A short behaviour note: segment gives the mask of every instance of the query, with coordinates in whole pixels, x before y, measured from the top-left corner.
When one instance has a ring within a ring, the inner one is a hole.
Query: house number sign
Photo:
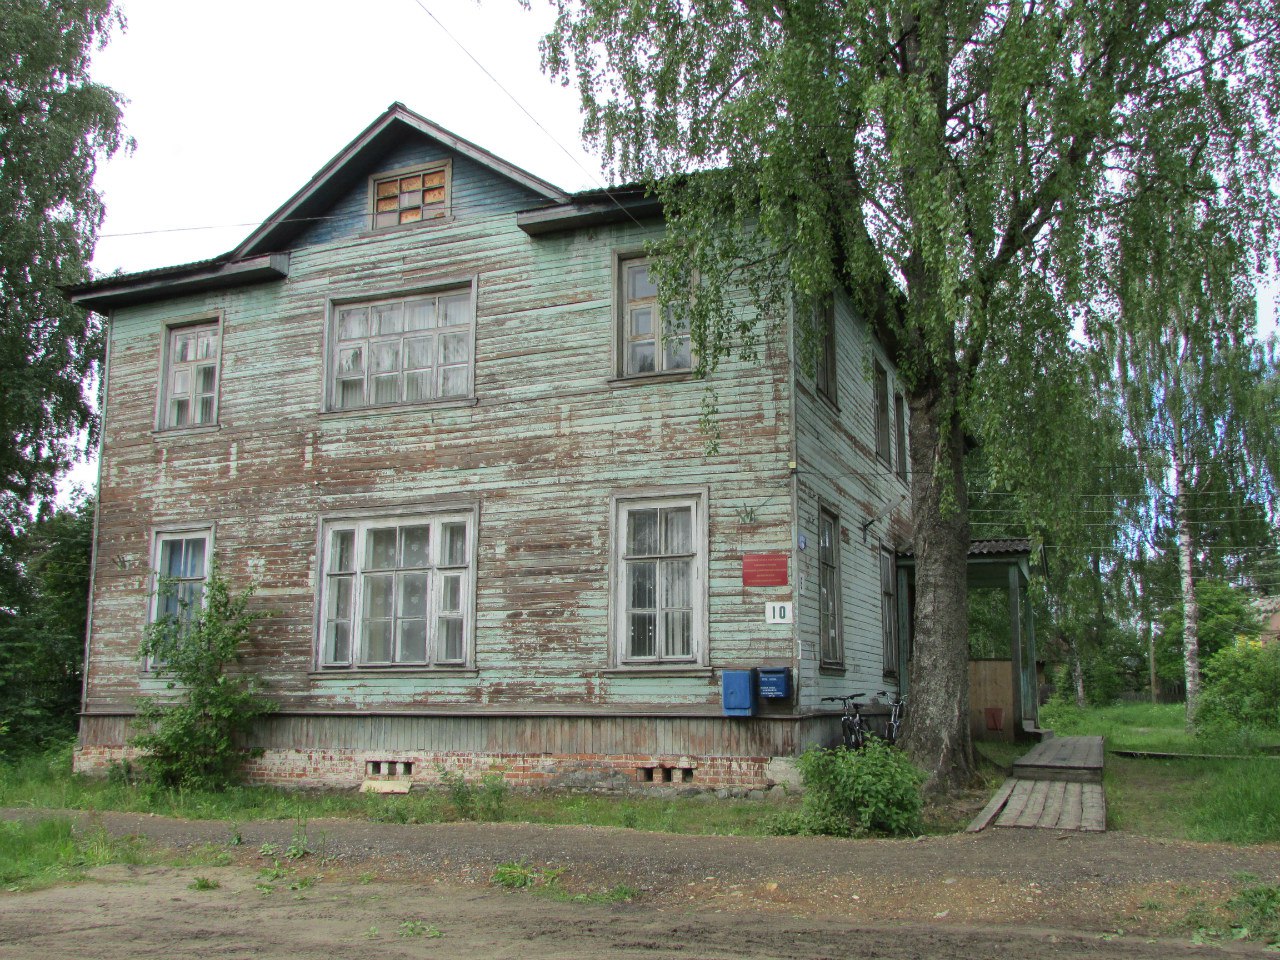
[[[765,606],[766,623],[771,624],[789,624],[793,622],[793,606],[791,602],[769,602]]]

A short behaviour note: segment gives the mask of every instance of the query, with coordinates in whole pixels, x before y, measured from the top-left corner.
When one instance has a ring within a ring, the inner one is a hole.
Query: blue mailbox
[[[722,705],[725,716],[749,717],[754,715],[756,711],[754,670],[723,670],[722,675]]]
[[[768,699],[791,699],[791,672],[789,667],[763,667],[757,669],[758,681],[758,693],[761,698]]]

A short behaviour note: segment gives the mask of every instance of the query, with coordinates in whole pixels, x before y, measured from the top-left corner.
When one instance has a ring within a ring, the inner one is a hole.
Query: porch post
[[[1022,738],[1024,713],[1023,695],[1025,686],[1023,672],[1022,617],[1019,569],[1016,562],[1008,564],[1008,591],[1010,623],[1011,687],[1012,685],[1014,734],[1015,739]]]

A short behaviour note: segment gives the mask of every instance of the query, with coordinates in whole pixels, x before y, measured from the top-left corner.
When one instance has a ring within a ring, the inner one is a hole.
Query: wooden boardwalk
[[[1103,738],[1099,736],[1083,737],[1056,737],[1042,741],[1024,756],[1013,763],[1013,776],[1018,779],[1029,780],[1068,781],[1102,784],[1103,762]]]
[[[1007,780],[968,828],[970,832],[980,831],[993,823],[997,826],[1099,832],[1105,831],[1106,818],[1105,797],[1102,785],[1103,747],[1101,737],[1064,737],[1044,741],[1014,764],[1014,775]]]

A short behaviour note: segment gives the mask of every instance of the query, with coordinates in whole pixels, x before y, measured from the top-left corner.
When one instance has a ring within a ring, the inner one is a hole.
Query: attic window
[[[373,219],[374,229],[382,229],[411,224],[444,216],[448,213],[450,164],[445,162],[405,170],[395,171],[390,175],[375,178],[372,183]]]

